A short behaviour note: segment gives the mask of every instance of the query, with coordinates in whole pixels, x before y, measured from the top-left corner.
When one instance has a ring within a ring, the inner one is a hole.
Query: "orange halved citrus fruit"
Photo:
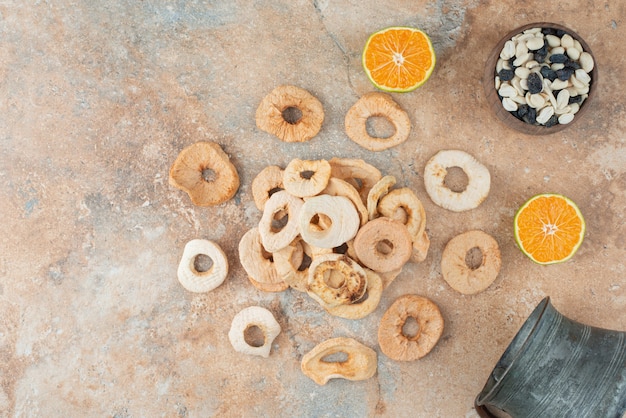
[[[572,257],[582,243],[585,231],[585,221],[579,209],[574,202],[564,196],[557,194],[540,194],[531,198],[519,208],[514,219],[514,230],[515,238],[520,249],[532,260],[540,264],[551,264],[565,261]]]
[[[432,73],[435,66],[436,58],[432,44],[428,36],[421,30],[409,27],[390,27],[374,33],[368,38],[363,51],[362,62],[366,73],[371,82],[379,89],[390,92],[408,92],[414,90],[426,82]]]

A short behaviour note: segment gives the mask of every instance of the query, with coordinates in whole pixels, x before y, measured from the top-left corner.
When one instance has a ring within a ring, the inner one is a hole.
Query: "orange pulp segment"
[[[432,44],[428,36],[419,29],[407,27],[390,27],[374,33],[370,36],[365,45],[362,57],[363,66],[370,81],[379,89],[390,92],[410,92],[425,83],[432,73],[435,66],[436,58]]]
[[[540,264],[549,264],[562,262],[568,260],[576,251],[582,243],[585,231],[585,221],[579,209],[574,202],[564,196],[556,194],[541,194],[533,197],[520,207],[514,218],[514,228],[515,238],[520,249],[532,260]]]

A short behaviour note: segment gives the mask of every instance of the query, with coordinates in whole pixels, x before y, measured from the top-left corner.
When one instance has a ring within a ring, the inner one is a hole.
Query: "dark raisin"
[[[569,57],[565,54],[553,54],[555,55],[551,55],[549,59],[551,63],[564,63],[568,61],[569,59]]]
[[[513,79],[515,75],[515,72],[512,70],[507,69],[503,69],[498,73],[498,77],[499,75],[501,81],[509,81]]]
[[[581,66],[578,62],[571,60],[569,60],[563,64],[565,64],[565,67],[570,68],[574,70],[580,69],[581,67]]]
[[[541,68],[540,72],[543,77],[550,80],[550,81],[554,81],[557,77],[557,76],[556,72],[549,67],[545,66]]]
[[[558,119],[557,115],[552,115],[549,120],[545,122],[544,126],[549,127],[556,125],[558,123]]]
[[[574,72],[573,70],[567,67],[565,67],[562,69],[556,70],[556,74],[558,79],[563,81],[567,81],[571,77]]]
[[[571,96],[569,99],[568,104],[581,103],[582,101],[582,97],[581,95],[577,95],[575,96]]]
[[[528,91],[532,94],[540,93],[542,91],[543,87],[543,83],[542,76],[536,72],[532,72],[528,77],[527,81],[528,83]]]
[[[545,35],[554,35],[556,34],[556,30],[553,28],[542,28],[541,32]]]
[[[520,118],[521,118],[527,114],[529,110],[529,106],[526,104],[519,104],[517,113]]]
[[[533,124],[533,125],[536,124],[536,110],[535,108],[529,107],[528,112],[524,115],[523,119],[526,123]]]
[[[557,36],[560,38],[562,38],[565,34],[566,36],[567,32],[563,30],[559,29],[556,29],[555,34]]]

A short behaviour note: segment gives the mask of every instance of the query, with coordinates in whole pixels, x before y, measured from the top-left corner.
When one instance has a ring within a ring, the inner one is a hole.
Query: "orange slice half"
[[[426,82],[434,70],[436,59],[432,44],[428,36],[421,30],[409,27],[390,27],[374,33],[368,38],[363,51],[362,61],[365,72],[372,83],[381,90],[391,92],[408,92],[414,90]]]
[[[519,208],[514,219],[514,231],[516,242],[524,254],[537,263],[542,264],[552,264],[566,261],[572,257],[582,243],[585,231],[585,221],[579,209],[574,202],[564,196],[557,194],[540,194],[531,198]]]

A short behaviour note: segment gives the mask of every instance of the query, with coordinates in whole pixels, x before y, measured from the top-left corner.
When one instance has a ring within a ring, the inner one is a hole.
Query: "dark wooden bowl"
[[[488,104],[492,108],[498,119],[511,128],[523,133],[530,135],[543,135],[555,133],[563,130],[578,122],[584,115],[587,111],[595,95],[598,78],[597,62],[587,43],[575,32],[568,28],[558,24],[546,22],[539,22],[525,25],[513,30],[504,36],[495,47],[487,59],[482,82]],[[504,44],[514,36],[528,29],[536,27],[559,29],[568,33],[582,45],[584,51],[588,52],[594,58],[594,67],[590,74],[591,79],[588,96],[580,107],[573,120],[568,124],[557,124],[550,127],[529,124],[519,119],[508,111],[504,109],[500,98],[495,88],[496,64]]]

